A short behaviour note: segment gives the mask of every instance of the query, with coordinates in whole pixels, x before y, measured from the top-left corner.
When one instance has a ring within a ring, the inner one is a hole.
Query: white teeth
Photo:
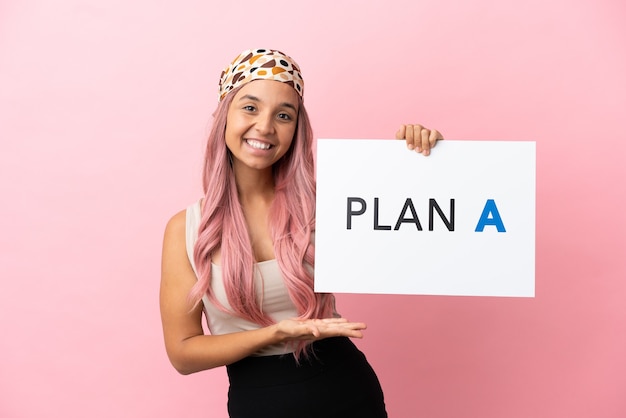
[[[249,139],[245,141],[247,142],[247,144],[256,149],[265,150],[269,149],[272,146],[269,144],[263,143],[255,140],[251,140]]]

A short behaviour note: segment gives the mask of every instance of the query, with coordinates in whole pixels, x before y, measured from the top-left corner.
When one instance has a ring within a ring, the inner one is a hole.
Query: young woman
[[[367,325],[342,318],[337,312],[333,295],[313,293],[315,209],[315,191],[311,128],[302,100],[304,85],[299,67],[290,57],[276,50],[258,49],[243,52],[222,72],[218,107],[206,149],[202,199],[174,216],[166,227],[163,249],[160,303],[166,350],[172,364],[182,375],[226,365],[230,383],[228,409],[232,418],[256,417],[387,417],[382,391],[375,372],[349,338],[361,338]],[[402,125],[395,138],[406,140],[408,148],[427,155],[441,137],[438,132],[418,125]],[[211,335],[204,334],[201,322],[204,312]]]

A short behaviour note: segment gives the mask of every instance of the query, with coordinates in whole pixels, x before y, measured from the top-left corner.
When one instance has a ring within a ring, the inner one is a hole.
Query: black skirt
[[[226,367],[230,383],[228,405],[228,411],[231,418],[344,418],[348,417],[371,418],[387,418],[381,386],[377,377],[365,357],[348,338],[336,337],[318,341],[312,344],[313,353],[307,358],[301,358],[299,365],[291,354],[278,356],[247,357]]]

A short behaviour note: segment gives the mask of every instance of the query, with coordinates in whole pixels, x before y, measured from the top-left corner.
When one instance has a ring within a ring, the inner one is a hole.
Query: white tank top
[[[255,263],[255,277],[258,298],[262,301],[262,311],[267,313],[277,322],[284,319],[294,318],[298,316],[297,310],[290,298],[276,259]],[[221,310],[205,296],[203,298],[204,312],[207,319],[207,324],[211,334],[218,335],[261,328],[258,324],[252,322],[230,314]],[[188,258],[196,276],[198,276],[193,255],[194,248],[197,238],[201,215],[200,201],[186,208],[186,246]],[[226,308],[230,310],[222,279],[220,266],[212,264],[212,272],[211,287],[218,301]],[[265,347],[254,355],[261,356],[283,354],[292,352],[293,348],[287,344],[280,344]]]

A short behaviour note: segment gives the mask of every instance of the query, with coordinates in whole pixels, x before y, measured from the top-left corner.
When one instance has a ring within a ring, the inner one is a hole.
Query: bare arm
[[[336,336],[361,337],[366,324],[350,322],[342,318],[333,318],[318,320],[286,320],[274,325],[254,330],[221,335],[204,335],[202,327],[202,309],[200,305],[193,309],[188,300],[188,295],[192,287],[196,282],[196,277],[187,257],[185,238],[185,210],[172,217],[166,228],[163,247],[160,298],[160,309],[166,350],[171,363],[181,374],[188,374],[232,363],[250,355],[269,345],[296,340],[313,340]]]

